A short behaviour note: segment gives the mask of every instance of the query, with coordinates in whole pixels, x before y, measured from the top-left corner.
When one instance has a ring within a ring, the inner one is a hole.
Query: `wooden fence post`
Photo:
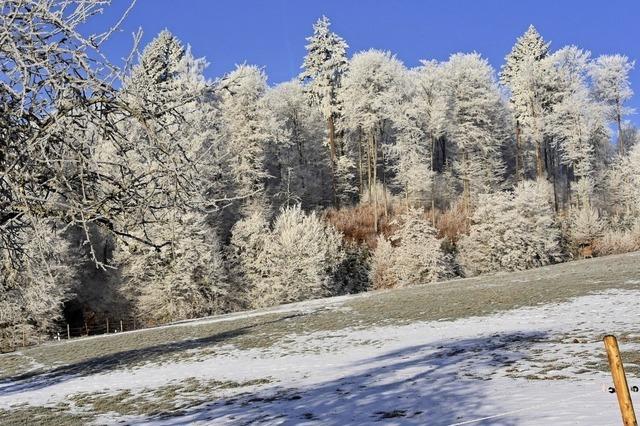
[[[106,323],[106,334],[109,334],[109,320],[107,316]]]
[[[67,322],[67,339],[70,340],[70,326]]]
[[[604,342],[614,383],[615,390],[618,400],[624,426],[637,426],[637,422],[623,366],[616,337],[611,335],[604,336]]]
[[[123,322],[124,321],[120,320],[120,332],[123,332]]]
[[[89,330],[88,325],[86,321],[84,321],[85,329],[87,337],[88,335],[89,337]]]

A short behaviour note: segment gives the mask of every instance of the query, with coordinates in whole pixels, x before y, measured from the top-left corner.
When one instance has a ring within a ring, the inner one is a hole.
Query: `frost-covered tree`
[[[253,276],[249,297],[254,307],[261,307],[316,298],[331,295],[334,288],[334,275],[344,258],[341,234],[313,213],[305,214],[298,205],[284,208],[274,222],[273,227],[263,240],[263,245],[257,256],[253,261],[260,276]]]
[[[119,286],[142,320],[156,323],[196,317],[230,310],[232,303],[215,230],[206,222],[206,213],[215,210],[215,197],[226,198],[218,169],[223,156],[210,120],[216,116],[210,85],[202,76],[207,63],[202,59],[196,59],[169,31],[163,31],[145,49],[127,81],[123,93],[124,97],[133,99],[134,103],[154,110],[154,119],[141,126],[134,123],[129,130],[129,140],[134,149],[129,162],[141,172],[159,170],[161,161],[168,161],[175,165],[172,174],[152,174],[153,180],[148,184],[157,188],[163,198],[157,198],[157,204],[172,206],[169,210],[156,213],[153,209],[143,213],[144,227],[135,231],[139,238],[150,236],[164,243],[153,248],[140,244],[140,240],[129,244],[119,243],[116,248],[113,262],[118,268]],[[159,158],[149,155],[149,149],[160,143],[167,158]],[[183,172],[179,167],[184,163],[189,165],[189,173]],[[167,110],[167,105],[175,105]]]
[[[377,215],[379,202],[375,188],[380,176],[383,184],[386,208],[387,173],[389,165],[384,153],[389,151],[385,145],[390,144],[392,137],[392,124],[408,94],[406,70],[402,63],[389,53],[373,49],[356,54],[352,59],[348,73],[343,80],[343,89],[340,93],[340,100],[343,105],[342,127],[358,136],[358,162],[360,176],[366,175],[366,190],[374,205],[375,214],[374,227],[377,233],[378,220]]]
[[[446,276],[448,272],[447,259],[441,248],[441,242],[436,236],[436,231],[425,217],[423,211],[415,208],[409,208],[392,223],[396,229],[389,238],[382,236],[378,238],[377,245],[372,261],[371,278],[375,288],[382,288],[403,287],[433,282]]]
[[[625,122],[622,126],[622,137],[625,142],[625,153],[631,150],[634,146],[640,142],[640,133],[639,128],[634,125],[633,123],[629,122]]]
[[[263,250],[270,231],[269,224],[264,216],[264,212],[254,208],[249,214],[236,222],[231,230],[231,236],[230,243],[225,248],[226,259],[230,277],[237,299],[242,301],[243,308],[251,308],[251,303],[248,294],[253,285],[262,279],[262,273],[257,262]]]
[[[502,144],[508,137],[505,119],[505,111],[495,79],[493,70],[486,60],[475,54],[457,54],[452,56],[446,66],[449,88],[451,92],[451,116],[448,126],[449,137],[456,147],[456,156],[454,160],[454,167],[462,184],[465,206],[470,212],[473,200],[479,194],[497,190],[503,179],[504,167],[501,151]]]
[[[261,103],[261,99],[267,90],[266,76],[262,70],[255,66],[241,65],[222,79],[218,84],[217,91],[221,100],[220,107],[220,136],[229,165],[229,172],[233,185],[233,195],[240,197],[252,197],[259,204],[265,203],[261,195],[264,189],[264,182],[267,176],[265,169],[265,149],[269,136],[264,126],[265,121]]]
[[[595,209],[589,206],[583,206],[574,209],[570,212],[569,219],[569,236],[571,241],[578,247],[585,246],[591,246],[596,240],[602,236],[605,228],[605,224],[599,212]]]
[[[629,61],[628,57],[621,55],[602,55],[591,64],[590,73],[593,82],[595,95],[609,106],[609,117],[616,123],[618,132],[618,148],[621,155],[625,153],[625,141],[623,137],[622,121],[624,116],[633,111],[624,105],[633,95],[629,80],[629,74],[634,66],[634,61]]]
[[[635,218],[640,217],[640,145],[636,145],[629,151],[627,156],[619,157],[612,165],[610,169],[607,173],[607,184],[605,188],[610,196],[609,203],[614,213],[629,218]]]
[[[69,244],[54,224],[45,222],[36,222],[32,228],[21,232],[20,237],[23,241],[24,250],[21,261],[22,268],[18,269],[12,264],[15,260],[6,249],[0,249],[0,341],[4,340],[8,343],[22,341],[23,333],[30,340],[35,336],[53,332],[56,328],[56,323],[62,316],[63,303],[71,297],[71,289],[75,284],[76,276],[74,264],[74,257]]]
[[[331,181],[331,171],[330,160],[327,150],[322,146],[324,137],[324,121],[319,110],[310,105],[301,85],[296,80],[278,85],[267,91],[262,102],[267,122],[265,126],[270,136],[270,142],[266,158],[267,171],[273,178],[268,183],[268,194],[276,206],[300,203],[305,210],[330,204],[332,195],[326,182]]]
[[[164,234],[164,240],[171,242],[158,250],[139,243],[118,246],[114,254],[114,263],[118,266],[122,290],[131,300],[141,320],[148,323],[160,323],[209,315],[226,312],[235,307],[222,259],[220,247],[215,233],[207,226],[203,215],[194,213],[180,215],[176,213],[176,217],[159,223],[153,226],[155,232]]]
[[[410,91],[409,99],[404,105],[394,124],[396,135],[395,153],[397,170],[396,179],[409,201],[426,203],[430,198],[433,209],[435,205],[435,196],[434,192],[435,174],[445,157],[442,153],[442,142],[444,138],[449,109],[449,92],[446,82],[446,76],[443,65],[432,61],[423,61],[422,66],[412,70],[407,74],[410,84]]]
[[[146,173],[153,178],[145,185],[159,189],[152,205],[166,205],[172,209],[211,211],[216,210],[216,199],[228,198],[220,174],[221,163],[224,159],[220,144],[216,137],[213,121],[217,119],[216,102],[212,95],[212,85],[202,76],[208,63],[202,58],[195,58],[189,48],[183,48],[181,42],[167,31],[163,31],[147,46],[126,80],[121,96],[132,101],[139,108],[146,108],[154,112],[153,117],[139,122],[125,121],[122,125],[127,127],[129,152],[126,161],[141,174]],[[117,165],[118,150],[105,150],[100,140],[97,151],[101,161]],[[158,216],[152,211],[143,212],[142,220],[158,221]],[[173,164],[171,172],[159,172],[163,164]],[[156,155],[158,151],[163,155]]]
[[[425,217],[421,210],[410,208],[397,219],[397,231],[391,235],[390,240],[394,246],[393,250],[391,271],[395,276],[400,287],[437,281],[447,274],[447,264],[445,256],[441,248],[441,242],[436,235],[436,231]]]
[[[510,101],[515,119],[516,155],[516,181],[522,180],[526,175],[525,155],[528,149],[531,144],[535,154],[535,173],[538,178],[542,176],[544,172],[543,146],[544,118],[548,107],[550,92],[547,88],[549,67],[544,61],[549,52],[549,43],[545,41],[532,24],[523,35],[518,38],[510,53],[506,57],[500,75],[500,82],[510,89]]]
[[[338,159],[343,153],[343,148],[338,146],[336,135],[336,121],[341,112],[341,106],[338,94],[340,90],[342,78],[348,68],[348,60],[346,55],[347,43],[339,36],[330,30],[330,20],[324,15],[313,26],[314,34],[306,39],[309,43],[306,47],[307,52],[302,65],[303,71],[300,75],[300,80],[305,83],[305,88],[313,104],[318,106],[327,124],[328,144],[333,175],[333,189],[336,196],[339,194],[337,186],[337,167]]]
[[[103,9],[104,2],[31,0],[18,2],[8,1],[0,3],[0,76],[2,82],[0,126],[0,246],[18,257],[22,249],[19,237],[22,228],[31,229],[38,220],[63,220],[64,224],[83,228],[89,245],[93,246],[90,236],[90,226],[99,226],[116,238],[127,240],[141,237],[132,235],[131,230],[142,227],[151,205],[155,213],[171,207],[159,200],[166,195],[166,188],[159,188],[153,184],[157,176],[170,174],[178,177],[194,168],[192,162],[169,156],[162,142],[153,137],[143,148],[131,143],[128,123],[135,122],[147,124],[156,121],[154,111],[146,106],[140,106],[118,93],[112,82],[123,79],[122,73],[104,59],[99,47],[116,29],[93,35],[81,34],[78,28]],[[156,167],[143,169],[135,168],[139,161],[135,158],[142,150],[148,158],[154,158]],[[104,146],[102,151],[111,153],[107,158],[95,158],[99,140]],[[163,134],[162,123],[158,126],[143,126],[157,134]],[[145,243],[155,246],[163,243],[145,238]],[[172,113],[173,105],[166,105],[167,112]]]
[[[335,169],[336,181],[336,187],[338,196],[338,200],[342,203],[347,203],[352,201],[357,198],[357,195],[359,191],[356,182],[357,165],[353,159],[348,155],[340,155],[337,160]]]
[[[162,114],[167,111],[167,105],[175,102],[190,95],[181,91],[177,83],[180,64],[185,55],[185,49],[181,42],[171,33],[167,30],[163,30],[147,45],[140,56],[138,63],[127,80],[125,92],[133,97],[133,103],[142,103],[155,114]]]
[[[517,186],[514,193],[502,192],[481,195],[473,216],[469,235],[462,238],[459,244],[459,258],[465,273],[470,276],[489,272],[522,270],[546,265],[560,260],[562,255],[560,245],[560,231],[555,221],[550,201],[551,195],[547,182],[537,182],[525,181]]]
[[[562,163],[569,165],[577,181],[576,186],[579,204],[586,208],[590,206],[596,178],[595,172],[598,165],[597,153],[602,152],[602,146],[608,143],[608,133],[604,111],[601,103],[593,99],[587,84],[587,71],[590,53],[571,46],[559,50],[549,57],[557,71],[556,101],[548,119],[547,130],[559,152]],[[606,160],[601,158],[601,163]]]
[[[371,259],[370,279],[374,289],[384,289],[393,288],[397,286],[398,281],[392,269],[393,265],[393,254],[394,250],[390,241],[383,234],[377,237],[377,243]]]

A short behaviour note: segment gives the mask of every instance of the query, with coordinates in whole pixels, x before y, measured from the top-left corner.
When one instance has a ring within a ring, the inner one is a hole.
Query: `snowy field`
[[[0,423],[111,424],[314,424],[529,425],[606,425],[620,424],[616,397],[603,390],[610,382],[601,338],[606,333],[618,335],[631,384],[640,384],[640,254],[634,254],[576,262],[520,273],[499,275],[400,290],[323,300],[173,325],[158,329],[58,343],[0,357]],[[640,394],[634,393],[634,401],[640,407]]]

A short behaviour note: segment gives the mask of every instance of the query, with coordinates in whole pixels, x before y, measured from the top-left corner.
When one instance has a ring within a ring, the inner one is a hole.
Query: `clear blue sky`
[[[107,54],[116,64],[131,47],[131,32],[140,26],[144,29],[143,45],[166,27],[185,43],[191,44],[194,55],[205,56],[210,63],[207,74],[210,78],[220,76],[244,62],[265,67],[271,85],[288,80],[297,75],[304,54],[305,38],[312,33],[312,25],[323,13],[331,19],[333,30],[345,38],[350,47],[349,54],[369,48],[390,50],[409,67],[418,65],[420,59],[446,59],[451,53],[477,51],[487,58],[497,70],[516,39],[533,23],[545,39],[552,42],[552,50],[572,43],[591,52],[595,56],[606,53],[622,53],[639,62],[632,74],[632,84],[636,95],[631,105],[640,111],[640,0],[634,0],[403,0],[293,0],[139,0],[123,27],[123,32],[112,39],[106,47]],[[113,4],[106,14],[88,25],[87,32],[111,21],[129,3],[125,0],[113,0]],[[632,121],[640,122],[637,114]]]

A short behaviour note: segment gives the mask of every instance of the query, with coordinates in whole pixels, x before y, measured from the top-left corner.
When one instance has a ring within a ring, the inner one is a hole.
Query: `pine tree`
[[[140,56],[138,64],[134,67],[130,76],[125,83],[125,92],[132,97],[134,103],[143,104],[157,114],[169,110],[167,103],[185,95],[175,83],[179,70],[180,64],[186,52],[181,42],[167,30],[163,30],[147,45]]]
[[[536,177],[540,178],[544,172],[543,151],[543,135],[545,110],[549,94],[545,89],[546,83],[546,68],[543,62],[549,52],[549,44],[545,41],[532,24],[523,35],[518,38],[510,53],[506,57],[500,75],[500,82],[510,89],[511,94],[510,101],[513,109],[516,125],[515,129],[516,143],[516,181],[523,179],[526,173],[524,158],[525,158],[525,141],[531,143],[535,152],[535,163]]]
[[[624,155],[626,142],[623,138],[622,118],[633,111],[624,105],[629,100],[633,94],[629,80],[629,72],[634,68],[634,62],[629,60],[626,56],[620,55],[604,55],[597,58],[590,68],[590,74],[593,81],[596,96],[608,105],[610,109],[609,115],[617,125],[618,135],[618,147],[620,155]]]
[[[371,263],[371,254],[367,245],[344,241],[343,246],[344,254],[344,258],[334,273],[334,287],[332,294],[337,295],[350,294],[354,294],[370,290],[372,284],[370,279]]]
[[[336,165],[343,150],[336,141],[336,120],[340,117],[341,107],[338,95],[341,85],[341,80],[348,67],[346,52],[348,45],[343,39],[329,29],[330,25],[329,19],[324,16],[313,25],[314,35],[306,39],[309,43],[306,47],[307,52],[302,65],[303,71],[300,76],[300,80],[307,84],[305,88],[312,102],[318,106],[327,123],[328,137],[328,145],[333,175],[333,188],[336,198],[338,195]]]
[[[211,94],[211,85],[202,75],[207,64],[204,59],[194,57],[189,48],[184,49],[179,41],[167,31],[163,31],[146,48],[126,81],[121,95],[126,101],[130,100],[142,111],[153,111],[152,116],[147,114],[139,120],[122,120],[120,125],[127,136],[127,143],[115,149],[109,142],[97,138],[96,158],[99,163],[112,165],[114,175],[119,173],[123,162],[134,172],[124,176],[122,186],[114,191],[139,188],[148,194],[143,205],[133,214],[140,226],[129,226],[132,232],[145,231],[146,223],[153,223],[173,217],[176,211],[214,211],[217,207],[215,199],[226,198],[218,175],[223,156],[211,122],[216,118],[216,106]],[[163,244],[147,229],[143,234],[157,245]],[[173,214],[163,215],[159,210],[165,208],[171,210]]]
[[[217,209],[216,199],[225,198],[225,185],[219,175],[224,157],[211,121],[217,117],[216,101],[212,96],[212,86],[202,75],[207,64],[204,59],[197,59],[169,31],[163,31],[147,46],[126,82],[122,96],[139,104],[139,109],[151,108],[155,114],[143,118],[142,123],[127,123],[131,151],[127,157],[130,166],[146,179],[140,182],[136,176],[132,176],[131,186],[143,184],[148,188],[153,188],[153,196],[145,201],[149,204],[138,211],[143,226],[130,229],[133,242],[118,241],[113,261],[119,269],[116,279],[123,295],[128,298],[143,321],[164,322],[223,312],[230,310],[230,298],[215,229],[207,221],[207,213]],[[101,160],[108,162],[114,152],[100,152]],[[157,243],[153,246],[143,243],[148,239]],[[165,208],[158,211],[158,205]]]

